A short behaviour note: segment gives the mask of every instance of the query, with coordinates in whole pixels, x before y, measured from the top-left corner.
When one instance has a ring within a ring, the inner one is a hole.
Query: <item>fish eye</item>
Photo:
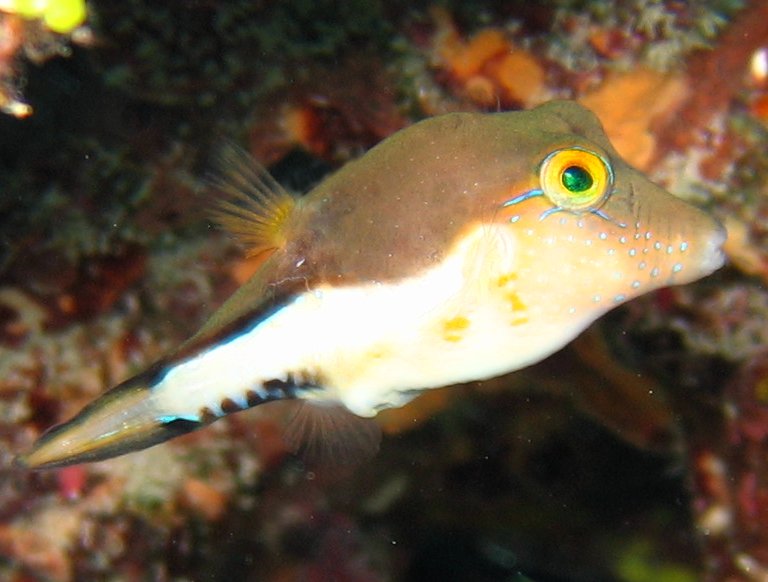
[[[598,153],[579,147],[570,147],[553,151],[544,159],[540,167],[540,183],[544,195],[559,208],[576,212],[592,210],[600,206],[611,192],[614,178],[611,167],[605,158]]]

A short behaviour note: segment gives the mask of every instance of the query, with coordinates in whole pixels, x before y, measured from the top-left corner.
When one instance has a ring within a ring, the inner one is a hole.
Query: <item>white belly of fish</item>
[[[193,419],[204,407],[217,413],[224,398],[244,403],[246,391],[259,389],[269,380],[310,379],[322,385],[316,397],[339,401],[360,416],[374,416],[378,410],[404,404],[419,390],[492,377],[534,363],[564,345],[586,325],[577,318],[568,322],[542,323],[534,305],[524,313],[511,314],[492,283],[514,270],[516,242],[511,231],[479,226],[459,243],[442,263],[418,276],[395,283],[372,283],[350,287],[320,287],[301,295],[254,327],[173,367],[153,389],[153,399],[160,412]]]

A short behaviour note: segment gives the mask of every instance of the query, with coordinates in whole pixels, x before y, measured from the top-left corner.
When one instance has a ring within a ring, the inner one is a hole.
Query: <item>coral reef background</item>
[[[0,2],[0,252],[0,578],[14,582],[89,580],[410,580],[667,581],[768,579],[768,49],[768,7],[763,2],[650,0],[465,2],[257,0],[88,1],[84,15],[51,0],[37,13],[24,12],[21,1]],[[207,160],[221,138],[241,142],[288,187],[300,192],[396,130],[420,118],[449,111],[525,109],[555,97],[575,98],[596,111],[621,154],[664,186],[718,216],[728,226],[730,266],[705,281],[643,297],[609,314],[568,348],[537,366],[497,380],[434,391],[404,408],[379,415],[386,435],[380,454],[361,469],[339,477],[308,470],[287,452],[280,435],[284,412],[278,404],[246,411],[171,443],[112,461],[39,473],[19,470],[11,460],[47,427],[68,417],[101,391],[145,366],[187,337],[254,269],[239,248],[205,219]]]

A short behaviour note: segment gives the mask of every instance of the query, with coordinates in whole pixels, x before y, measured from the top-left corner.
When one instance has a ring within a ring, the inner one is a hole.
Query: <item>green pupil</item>
[[[578,166],[568,166],[563,172],[561,180],[563,185],[569,192],[576,193],[584,192],[593,186],[594,181],[590,173],[582,167]]]

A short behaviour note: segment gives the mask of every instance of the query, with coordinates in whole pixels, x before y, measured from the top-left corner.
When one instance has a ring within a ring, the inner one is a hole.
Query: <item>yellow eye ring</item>
[[[613,188],[614,176],[610,165],[600,154],[578,147],[572,147],[553,151],[542,162],[539,173],[541,186],[544,195],[558,208],[578,212],[596,209],[605,201]]]

